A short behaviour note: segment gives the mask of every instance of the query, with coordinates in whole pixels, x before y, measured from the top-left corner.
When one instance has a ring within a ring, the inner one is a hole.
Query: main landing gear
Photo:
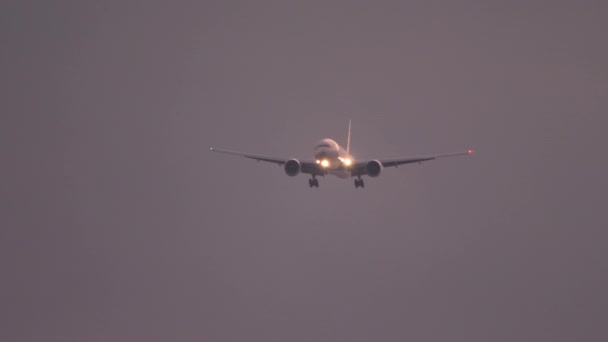
[[[317,189],[319,186],[318,178],[317,180],[314,176],[313,178],[309,179],[309,184],[310,188],[316,187]]]
[[[362,177],[358,177],[358,178],[354,180],[355,189],[356,188],[360,188],[358,187],[364,188],[364,183],[363,179],[360,178]]]

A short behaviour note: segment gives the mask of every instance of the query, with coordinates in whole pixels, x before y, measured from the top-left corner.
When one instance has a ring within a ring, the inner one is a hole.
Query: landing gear
[[[360,177],[354,180],[355,189],[356,188],[360,188],[358,187],[364,188],[364,183],[363,179],[361,179]]]
[[[319,184],[318,179],[317,179],[313,177],[314,178],[309,179],[309,184],[310,188],[314,187],[318,188],[319,186]]]

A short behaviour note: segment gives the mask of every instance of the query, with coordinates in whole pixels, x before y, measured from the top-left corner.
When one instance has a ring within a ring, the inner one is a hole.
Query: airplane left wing
[[[288,158],[276,157],[253,154],[220,149],[215,148],[211,147],[210,151],[219,153],[239,156],[259,161],[262,161],[277,164],[281,166],[288,162],[290,159]],[[306,161],[299,161],[301,168],[301,172],[304,173],[318,175],[325,175],[325,171],[314,162]]]
[[[454,153],[433,155],[423,156],[419,157],[403,158],[399,158],[378,160],[382,165],[384,167],[389,167],[393,166],[396,167],[400,165],[414,163],[422,163],[422,162],[436,159],[446,157],[469,155],[473,153],[472,149],[467,151]],[[367,175],[366,166],[369,161],[362,161],[364,162],[359,162],[354,165],[352,171],[352,176]]]
[[[457,156],[466,155],[472,154],[472,150],[467,150],[469,151],[463,152],[452,153],[446,154],[432,155],[419,157],[409,158],[400,158],[396,159],[380,160],[383,166],[387,167],[400,165],[412,163],[420,163],[424,161],[427,161],[445,157]]]

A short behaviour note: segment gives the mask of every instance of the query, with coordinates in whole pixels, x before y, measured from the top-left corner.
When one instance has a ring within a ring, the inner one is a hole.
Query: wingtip
[[[210,151],[214,151],[214,148],[212,147],[209,148]]]
[[[467,152],[468,155],[470,155],[474,153],[475,151],[472,149],[468,149]]]

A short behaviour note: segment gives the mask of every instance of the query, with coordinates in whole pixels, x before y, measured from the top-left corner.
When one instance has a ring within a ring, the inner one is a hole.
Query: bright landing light
[[[350,166],[352,164],[352,160],[347,158],[343,158],[339,157],[338,159],[346,166]]]
[[[330,164],[328,160],[326,159],[324,159],[320,161],[321,166],[324,167],[328,167]]]

